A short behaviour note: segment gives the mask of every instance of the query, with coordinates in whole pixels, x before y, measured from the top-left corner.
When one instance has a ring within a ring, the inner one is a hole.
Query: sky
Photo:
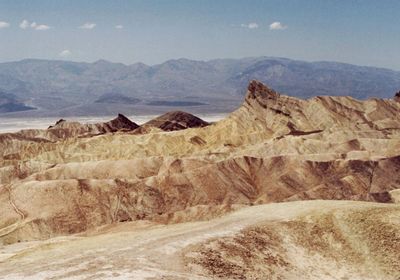
[[[154,65],[170,59],[185,58],[199,60],[208,60],[216,58],[236,58],[262,56],[275,56],[310,61],[335,61],[400,70],[400,26],[399,21],[400,1],[396,0],[251,0],[172,0],[168,1],[102,0],[91,1],[57,0],[0,0],[0,62],[13,61],[29,58],[46,59],[59,59],[91,62],[101,59],[128,64],[139,62]]]

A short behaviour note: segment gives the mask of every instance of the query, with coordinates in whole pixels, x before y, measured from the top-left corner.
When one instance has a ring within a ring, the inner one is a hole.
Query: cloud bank
[[[282,24],[281,22],[277,21],[272,23],[271,23],[269,27],[270,30],[283,30],[288,28],[287,26]]]
[[[4,21],[0,21],[0,29],[6,28],[10,27],[10,24],[9,23]]]
[[[28,20],[24,19],[19,25],[20,28],[22,29],[26,29],[30,28],[38,31],[42,31],[49,30],[51,27],[47,25],[43,24],[38,24],[35,22],[30,23]]]

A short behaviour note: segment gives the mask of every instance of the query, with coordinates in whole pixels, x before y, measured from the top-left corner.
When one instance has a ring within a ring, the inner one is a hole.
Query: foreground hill
[[[4,246],[5,272],[20,277],[16,269],[28,260],[25,244],[42,244],[31,252],[40,252],[37,259],[21,273],[27,275],[39,265],[45,256],[54,254],[53,249],[40,251],[50,243],[24,243],[20,248],[16,243],[31,242],[65,236],[69,248],[81,248],[83,255],[74,257],[73,264],[86,263],[83,269],[98,268],[103,264],[90,262],[93,245],[106,244],[100,256],[108,260],[113,259],[113,252],[124,252],[120,266],[115,265],[116,274],[125,271],[125,262],[145,261],[141,268],[131,267],[128,274],[142,268],[143,278],[164,276],[190,278],[193,272],[200,280],[215,277],[230,279],[298,279],[300,275],[307,275],[306,279],[341,279],[345,277],[360,279],[397,279],[399,235],[398,210],[400,173],[400,105],[398,98],[358,100],[350,97],[319,96],[305,100],[283,95],[257,81],[249,82],[244,103],[226,118],[216,123],[208,124],[187,113],[175,112],[161,116],[140,127],[121,115],[111,122],[89,126],[61,121],[47,130],[30,130],[0,135],[0,241]],[[68,259],[73,252],[66,251],[63,243],[53,239],[60,253],[60,259]],[[61,268],[68,265],[63,261],[57,268],[64,277],[73,277]],[[295,202],[302,200],[321,200],[347,200],[343,202]],[[167,254],[172,256],[168,271],[159,261],[168,259]],[[202,223],[190,223],[222,216],[233,211],[232,215]],[[63,129],[68,132],[56,137],[51,129]],[[143,256],[139,253],[144,251],[150,255]],[[133,242],[131,249],[124,246]],[[84,239],[76,236],[89,235]],[[253,207],[260,204],[270,205]]]
[[[25,116],[40,115],[63,116],[116,114],[118,112],[129,114],[133,111],[137,114],[162,113],[172,110],[189,109],[193,112],[229,112],[240,104],[246,86],[250,80],[255,78],[270,85],[280,92],[287,93],[297,97],[306,98],[318,95],[341,96],[349,95],[358,98],[376,97],[387,98],[400,88],[400,72],[385,69],[330,62],[308,62],[272,57],[258,57],[241,59],[220,59],[208,61],[197,61],[185,59],[171,60],[158,65],[148,66],[140,63],[128,65],[101,60],[93,63],[80,63],[63,61],[25,60],[0,64],[0,91],[14,95],[22,102],[28,104],[25,111],[33,107],[38,109],[12,115]],[[23,104],[17,107],[10,103],[8,108],[1,108],[0,112],[23,111]]]
[[[305,201],[263,205],[242,208],[233,213],[209,221],[162,225],[146,222],[130,222],[102,228],[79,235],[62,237],[39,242],[31,242],[16,244],[0,249],[0,278],[9,279],[192,279],[306,279],[314,280],[329,279],[397,280],[400,275],[399,269],[400,261],[400,223],[398,218],[400,214],[400,205],[342,201]]]

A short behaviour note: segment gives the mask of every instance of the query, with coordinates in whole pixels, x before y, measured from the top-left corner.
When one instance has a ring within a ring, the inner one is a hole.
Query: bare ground
[[[101,228],[79,235],[60,237],[43,241],[25,242],[2,247],[0,251],[0,279],[213,279],[217,278],[230,279],[400,279],[400,205],[364,202],[336,201],[296,201],[298,202],[277,203],[243,208],[221,217],[209,221],[162,225],[144,221],[117,224]]]

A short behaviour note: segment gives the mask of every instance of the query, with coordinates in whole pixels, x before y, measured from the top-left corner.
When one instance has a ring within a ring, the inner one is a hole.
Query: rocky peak
[[[116,118],[113,120],[118,120],[124,122],[131,122],[127,117],[120,113],[119,113],[117,117],[118,118]]]
[[[256,80],[251,80],[247,88],[248,90],[246,97],[246,100],[251,99],[272,99],[276,100],[279,96],[279,94],[265,85],[261,82]]]
[[[115,131],[123,129],[129,130],[133,130],[139,127],[140,126],[133,122],[132,121],[122,114],[119,113],[117,117],[114,119],[106,123],[105,124],[109,126],[111,130],[111,131]]]
[[[54,128],[60,126],[65,123],[66,123],[66,120],[64,119],[59,119],[55,124],[48,127],[48,129]]]
[[[395,101],[400,102],[400,91],[399,91],[395,94],[394,99]]]
[[[171,131],[197,127],[204,127],[210,124],[203,120],[189,113],[181,111],[172,111],[158,117],[150,121],[145,124],[146,127],[156,127],[161,129],[165,131]]]

